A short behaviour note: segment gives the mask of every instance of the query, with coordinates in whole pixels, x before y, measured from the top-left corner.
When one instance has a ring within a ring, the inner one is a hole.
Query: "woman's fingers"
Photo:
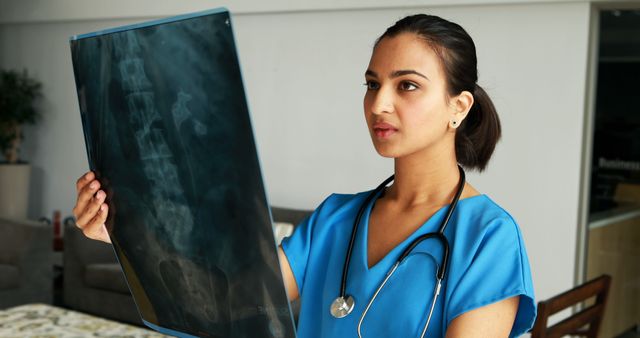
[[[76,185],[77,192],[78,192],[88,184],[95,178],[95,174],[91,171],[89,171],[82,176],[77,180]]]
[[[97,180],[92,180],[85,185],[78,191],[78,195],[76,204],[73,210],[74,215],[76,218],[76,220],[80,220],[88,206],[96,196],[96,194],[99,190],[100,186],[100,182]],[[93,215],[88,216],[82,220],[86,221],[94,216]]]
[[[80,214],[85,208],[86,202],[93,194],[86,196],[81,193],[86,190],[90,185],[93,180],[94,176],[93,172],[89,171],[83,175],[76,181],[77,199],[76,204],[72,210],[73,214],[76,219],[80,216]]]
[[[107,218],[108,212],[108,208],[107,204],[102,203],[97,212],[93,218],[83,227],[81,227],[83,234],[90,239],[99,240],[104,242],[111,243],[110,238],[106,229],[105,224]]]
[[[81,227],[85,226],[95,217],[104,201],[106,197],[106,193],[102,190],[98,190],[93,197],[89,197],[87,201],[85,196],[81,197],[80,196],[76,207],[79,209],[83,207],[85,208],[76,216],[76,223]]]
[[[73,210],[73,214],[76,219],[76,224],[82,231],[85,236],[91,239],[104,241],[111,244],[110,238],[106,229],[105,224],[108,213],[108,206],[104,202],[106,198],[106,193],[100,189],[101,184],[96,178],[94,173],[90,171],[79,178],[76,182],[76,188],[78,195],[76,204]]]

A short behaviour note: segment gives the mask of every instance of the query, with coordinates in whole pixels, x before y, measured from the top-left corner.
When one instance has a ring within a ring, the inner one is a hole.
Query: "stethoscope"
[[[445,229],[452,214],[459,200],[465,184],[465,172],[459,164],[458,166],[460,177],[459,184],[455,195],[450,205],[438,231],[425,234],[420,236],[411,242],[409,246],[404,250],[395,263],[389,271],[369,302],[362,314],[357,327],[358,335],[361,338],[361,329],[362,323],[369,309],[381,290],[398,267],[416,246],[424,240],[432,238],[437,239],[443,247],[444,251],[441,265],[438,268],[436,275],[437,284],[434,290],[429,312],[426,323],[422,331],[421,338],[424,337],[433,313],[437,298],[440,293],[441,283],[444,278],[449,257],[449,243],[444,234]],[[346,285],[349,265],[359,223],[366,207],[376,194],[386,187],[388,183],[392,181],[395,175],[392,175],[380,184],[373,192],[369,194],[365,201],[360,208],[354,222],[350,241],[346,255],[341,282],[340,296],[335,299],[332,303],[330,309],[331,314],[336,318],[344,318],[354,310],[355,302],[351,295],[346,295]]]

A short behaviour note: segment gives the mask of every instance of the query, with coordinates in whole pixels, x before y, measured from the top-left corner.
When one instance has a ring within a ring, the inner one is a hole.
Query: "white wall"
[[[435,2],[433,7],[407,8],[412,2],[404,1],[405,8],[379,8],[348,10],[336,5],[337,10],[306,10],[287,12],[251,12],[251,3],[247,0],[234,20],[237,42],[269,198],[272,204],[290,207],[313,208],[330,192],[354,192],[372,188],[392,171],[392,162],[378,157],[371,145],[362,114],[363,76],[374,39],[396,20],[408,13],[427,12],[443,16],[464,26],[476,42],[479,61],[479,82],[493,98],[502,120],[504,136],[486,173],[479,175],[470,172],[468,180],[499,203],[517,219],[524,234],[532,266],[537,296],[543,298],[573,286],[587,58],[589,3],[583,1],[480,5],[478,1],[468,1],[466,5],[447,6]],[[68,36],[141,20],[139,5],[112,6],[107,17],[127,17],[127,20],[80,20],[96,16],[88,7],[66,18],[59,2],[41,1],[24,2],[0,0],[0,13],[13,13],[11,17],[0,15],[0,67],[26,67],[43,82],[46,98],[43,103],[45,121],[28,131],[24,157],[34,165],[34,186],[31,192],[31,216],[51,215],[52,210],[60,208],[68,216],[75,201],[74,183],[77,176],[87,170],[87,165],[68,46]],[[196,9],[186,5],[182,11],[163,2],[155,7],[147,0],[144,8],[166,8],[152,13],[185,12]],[[46,21],[46,12],[57,13],[56,21]]]
[[[217,7],[226,7],[236,14],[261,14],[291,12],[318,11],[337,11],[426,7],[433,8],[439,6],[457,6],[528,3],[558,3],[558,0],[396,0],[392,2],[387,0],[370,0],[366,1],[352,0],[273,0],[267,1],[245,0],[224,1],[216,0],[191,0],[187,1],[161,0],[130,1],[126,0],[111,0],[107,2],[100,0],[56,0],[54,4],[49,0],[31,0],[27,1],[7,0],[0,0],[0,22],[5,23],[66,21],[73,20],[86,20],[136,18],[158,16],[166,16]],[[584,3],[590,1],[584,0],[563,0],[564,3]],[[600,0],[600,2],[614,2],[609,0]]]

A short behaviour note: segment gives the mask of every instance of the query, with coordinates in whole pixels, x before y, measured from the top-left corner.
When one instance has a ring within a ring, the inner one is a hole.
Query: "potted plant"
[[[5,159],[0,165],[0,216],[14,218],[26,218],[28,198],[30,167],[26,162],[21,161],[19,153],[21,143],[23,139],[23,125],[28,124],[33,124],[37,122],[40,116],[34,102],[41,96],[41,83],[29,76],[25,69],[21,72],[14,70],[0,70],[0,152]]]

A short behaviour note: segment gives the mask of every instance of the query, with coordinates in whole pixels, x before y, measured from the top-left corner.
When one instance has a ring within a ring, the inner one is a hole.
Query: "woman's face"
[[[447,141],[446,135],[451,136],[449,125],[455,111],[448,103],[445,79],[438,56],[420,37],[413,33],[402,33],[392,38],[384,37],[374,49],[368,68],[365,74],[367,89],[364,99],[364,113],[376,152],[385,157],[402,157]],[[452,136],[448,142],[453,142]]]

